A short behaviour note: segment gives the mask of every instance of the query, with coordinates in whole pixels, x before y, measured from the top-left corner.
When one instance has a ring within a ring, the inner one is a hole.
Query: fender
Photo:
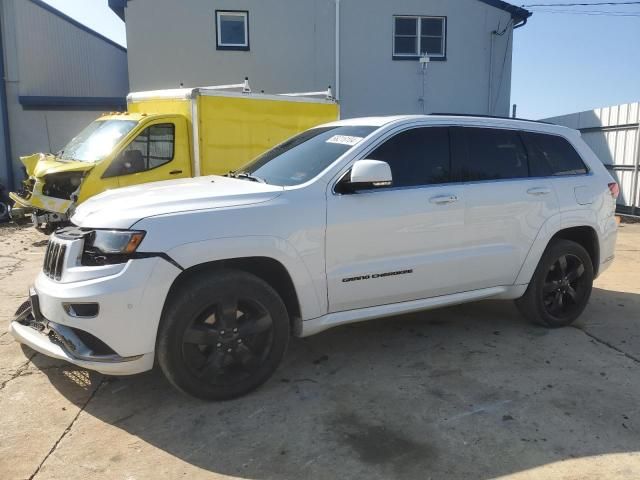
[[[304,320],[318,317],[327,313],[327,304],[319,299],[326,298],[326,292],[317,292],[312,276],[307,268],[305,263],[296,250],[286,239],[270,236],[246,236],[242,237],[229,237],[184,244],[175,247],[166,253],[185,269],[206,263],[239,258],[254,257],[266,257],[278,261],[283,265],[290,275],[299,300],[302,318]]]
[[[560,231],[568,228],[577,227],[590,227],[594,229],[600,242],[601,233],[595,213],[589,209],[580,209],[561,212],[550,217],[542,226],[534,242],[531,247],[516,279],[515,285],[524,285],[529,283],[541,258],[551,239]]]

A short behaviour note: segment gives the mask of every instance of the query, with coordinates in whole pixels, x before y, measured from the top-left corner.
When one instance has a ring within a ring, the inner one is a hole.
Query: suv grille
[[[49,241],[45,255],[43,268],[43,272],[50,278],[57,280],[61,280],[67,246],[65,244],[56,242],[52,237]]]

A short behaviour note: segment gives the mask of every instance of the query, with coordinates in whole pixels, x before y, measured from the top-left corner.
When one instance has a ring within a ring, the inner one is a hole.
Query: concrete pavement
[[[205,403],[176,394],[157,371],[130,378],[108,378],[49,359],[17,345],[6,332],[12,312],[17,308],[40,266],[46,238],[29,228],[0,227],[0,479],[91,479],[223,478],[280,479],[388,478],[625,479],[640,478],[640,225],[624,225],[620,231],[617,261],[597,282],[590,306],[576,327],[551,331],[525,323],[510,302],[485,302],[343,327],[303,340],[294,340],[282,367],[262,389],[244,398],[225,403]]]

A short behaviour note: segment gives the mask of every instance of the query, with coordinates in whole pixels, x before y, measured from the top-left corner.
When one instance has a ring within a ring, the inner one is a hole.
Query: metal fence
[[[546,119],[547,121],[580,130],[585,141],[592,149],[609,170],[620,186],[620,195],[618,199],[618,209],[620,213],[640,214],[640,184],[639,180],[640,164],[640,102],[614,106],[557,117]]]

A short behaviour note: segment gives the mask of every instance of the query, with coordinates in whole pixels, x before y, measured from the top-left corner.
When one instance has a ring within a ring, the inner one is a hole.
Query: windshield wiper
[[[248,180],[260,183],[267,184],[266,180],[260,177],[252,175],[247,172],[230,172],[225,176],[232,178],[240,179],[244,180]]]

